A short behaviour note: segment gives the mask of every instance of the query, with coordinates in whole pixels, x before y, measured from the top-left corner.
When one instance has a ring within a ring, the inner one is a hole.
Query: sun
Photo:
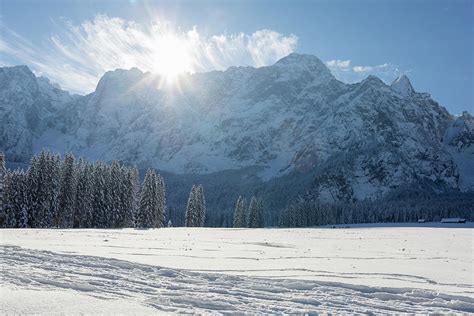
[[[153,71],[164,77],[165,80],[169,83],[175,82],[181,74],[192,72],[192,59],[190,49],[186,41],[173,34],[169,34],[158,37],[155,42],[155,50],[153,58],[154,62]]]

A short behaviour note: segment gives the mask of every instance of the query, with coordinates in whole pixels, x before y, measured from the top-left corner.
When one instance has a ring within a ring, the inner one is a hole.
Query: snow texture
[[[162,84],[162,77],[136,69],[108,71],[101,79],[93,93],[85,96],[72,96],[58,89],[43,78],[38,78],[25,66],[0,68],[0,97],[1,125],[0,150],[5,151],[8,161],[28,161],[32,154],[44,148],[61,153],[70,151],[91,160],[118,160],[136,165],[141,169],[152,167],[177,174],[209,174],[225,170],[241,170],[258,167],[260,179],[267,180],[295,173],[313,173],[317,175],[315,191],[324,202],[377,199],[394,189],[426,181],[443,190],[471,191],[474,187],[474,169],[472,124],[460,129],[460,122],[427,94],[416,92],[406,76],[400,77],[389,86],[373,75],[358,83],[346,84],[335,79],[328,68],[314,55],[290,54],[273,65],[259,68],[245,67],[232,67],[226,70],[183,76],[177,86],[170,87]],[[457,142],[446,142],[443,137],[446,132]],[[464,147],[459,147],[458,138],[462,133]]]
[[[2,270],[0,299],[1,313],[118,313],[122,314],[169,313],[313,313],[323,312],[350,313],[474,313],[472,228],[472,224],[431,227],[428,222],[424,227],[371,227],[327,229],[226,229],[180,228],[145,230],[34,230],[28,229],[2,230],[0,260]]]

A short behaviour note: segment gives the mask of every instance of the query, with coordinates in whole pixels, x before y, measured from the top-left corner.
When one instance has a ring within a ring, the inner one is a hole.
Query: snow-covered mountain
[[[462,191],[474,191],[474,117],[465,110],[462,115],[456,118],[448,127],[443,140],[445,146],[452,156],[455,163],[459,171],[459,186]]]
[[[55,85],[51,84],[47,78],[41,77],[36,77],[27,66],[16,66],[14,67],[0,67],[0,150],[5,152],[9,161],[27,161],[33,152],[33,147],[46,130],[57,127],[55,121],[68,104],[77,100],[80,96],[72,96]]]
[[[390,85],[371,75],[360,83],[348,84],[338,81],[318,58],[310,55],[291,54],[273,65],[259,68],[233,66],[225,71],[216,71],[183,76],[177,85],[170,85],[164,78],[135,69],[108,71],[100,80],[95,91],[87,96],[71,96],[42,78],[38,78],[25,66],[0,68],[0,96],[1,128],[0,149],[6,152],[8,160],[27,160],[31,154],[44,148],[61,152],[70,151],[90,159],[112,160],[117,159],[144,167],[154,167],[177,174],[209,174],[224,170],[253,168],[260,179],[264,181],[294,174],[313,174],[314,190],[322,201],[344,200],[349,201],[379,197],[393,189],[416,183],[423,183],[438,189],[472,190],[474,186],[473,118],[467,113],[457,118],[451,115],[427,94],[415,92],[407,76],[400,77]]]

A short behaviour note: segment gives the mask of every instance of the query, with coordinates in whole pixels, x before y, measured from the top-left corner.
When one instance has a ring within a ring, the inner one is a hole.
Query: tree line
[[[92,163],[76,158],[71,154],[67,154],[62,157],[43,151],[39,155],[33,156],[27,169],[6,170],[4,154],[0,153],[0,227],[23,228],[119,228],[123,227],[156,228],[167,226],[175,226],[199,227],[211,223],[206,217],[206,203],[203,185],[193,185],[184,211],[167,208],[165,182],[162,176],[152,169],[148,169],[141,183],[138,169],[115,161],[108,164],[99,161]],[[299,197],[291,204],[282,210],[278,219],[278,227],[301,227],[340,224],[390,222],[411,222],[423,219],[436,222],[445,217],[463,217],[470,221],[474,221],[474,192],[460,192],[434,193],[430,190],[410,189],[405,188],[394,192],[388,196],[376,201],[367,200],[350,203],[321,203],[309,193]],[[221,226],[246,227],[253,228],[264,227],[269,217],[265,212],[262,199],[252,196],[249,204],[243,196],[239,196],[232,214],[232,210],[221,210],[221,215],[228,216],[226,221],[221,221]]]
[[[316,199],[305,197],[300,197],[297,202],[287,207],[280,213],[278,226],[283,227],[302,227],[341,224],[375,223],[415,222],[421,219],[437,222],[446,217],[460,217],[470,221],[474,221],[474,193],[453,192],[443,193],[436,193],[426,190],[401,190],[381,199],[373,201],[369,200],[358,201],[351,203],[322,203]]]
[[[148,170],[141,185],[137,168],[127,166],[115,161],[109,164],[101,162],[88,163],[81,159],[77,160],[70,152],[63,157],[44,151],[32,157],[26,171],[19,169],[11,171],[6,169],[4,155],[0,152],[0,227],[19,228],[117,228],[125,227],[156,228],[173,225],[166,217],[166,195],[164,179],[152,169]],[[206,210],[203,185],[194,185],[191,190],[187,204],[185,226],[192,227],[204,226]]]
[[[253,196],[247,209],[246,204],[246,200],[243,196],[239,196],[238,200],[237,200],[234,213],[233,224],[233,228],[242,228],[246,227],[251,228],[259,228],[265,226],[264,217],[264,210],[262,201]]]

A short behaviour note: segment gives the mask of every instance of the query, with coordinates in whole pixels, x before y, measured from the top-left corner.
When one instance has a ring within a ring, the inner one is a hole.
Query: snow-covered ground
[[[246,312],[250,313],[353,312],[395,313],[402,312],[474,312],[473,257],[474,230],[472,224],[457,224],[438,227],[428,224],[420,224],[428,227],[359,227],[352,225],[350,229],[309,228],[305,229],[245,229],[169,228],[154,230],[123,229],[119,230],[44,230],[20,229],[0,231],[1,289],[0,295],[1,313],[131,313],[135,314],[175,312],[208,313],[227,313]]]

